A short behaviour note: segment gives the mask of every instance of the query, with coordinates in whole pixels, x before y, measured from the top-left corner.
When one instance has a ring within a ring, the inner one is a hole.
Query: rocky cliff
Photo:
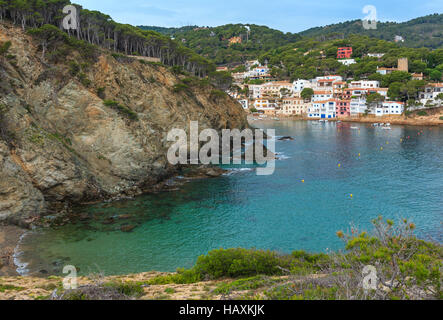
[[[173,128],[188,128],[190,121],[199,121],[200,127],[220,130],[226,128],[243,128],[247,125],[246,116],[240,105],[201,80],[172,73],[169,68],[157,64],[100,51],[91,62],[85,63],[78,51],[61,51],[67,56],[58,57],[55,62],[42,54],[42,47],[40,42],[20,29],[7,24],[0,24],[0,44],[10,41],[11,45],[7,53],[0,56],[0,221],[28,226],[32,221],[54,209],[54,204],[68,205],[79,202],[141,193],[175,172],[177,168],[168,164],[166,156],[170,143],[166,139],[168,131]]]

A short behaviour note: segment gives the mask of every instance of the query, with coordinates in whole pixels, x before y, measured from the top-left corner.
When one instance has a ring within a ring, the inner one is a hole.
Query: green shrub
[[[0,45],[0,55],[5,55],[8,51],[10,48],[12,44],[11,41],[8,41]]]
[[[171,288],[166,288],[164,291],[165,293],[170,294],[174,294],[176,292],[175,289]]]
[[[422,111],[417,112],[417,115],[420,116],[428,116],[427,112],[422,110]]]
[[[140,297],[144,295],[144,291],[142,286],[134,282],[109,282],[105,284],[104,283],[104,287],[113,289],[120,294],[130,297],[134,297],[136,298]]]
[[[196,271],[195,269],[187,270],[182,269],[178,269],[176,274],[155,277],[147,282],[147,284],[151,285],[155,285],[178,284],[189,284],[198,282],[202,281],[201,274]]]
[[[92,82],[87,78],[86,74],[82,73],[79,73],[78,76],[79,80],[82,84],[83,86],[88,87],[90,86]]]
[[[282,256],[270,251],[256,250],[250,250],[240,248],[236,249],[224,249],[214,250],[208,253],[208,255],[199,257],[194,268],[196,270],[206,278],[210,278],[215,279],[225,277],[237,278],[238,277],[262,275],[279,275],[283,273],[280,267],[287,268],[290,266],[290,261],[287,256]]]
[[[210,99],[214,101],[218,101],[216,100],[224,98],[228,95],[225,92],[220,90],[215,89],[211,91],[210,95]]]
[[[439,119],[439,120],[443,121],[443,117],[442,115]]]
[[[106,98],[105,97],[105,88],[103,87],[101,87],[97,89],[97,96],[101,98],[102,99]]]
[[[69,71],[72,76],[76,76],[80,71],[80,66],[77,62],[73,61],[70,61],[69,64]]]
[[[234,291],[252,290],[267,286],[278,282],[278,280],[274,280],[263,276],[258,276],[237,280],[232,282],[224,283],[220,283],[214,291],[215,294],[229,294]]]
[[[122,114],[128,117],[129,119],[134,120],[138,120],[138,116],[137,113],[136,113],[127,107],[122,105],[115,101],[111,100],[104,100],[104,105],[112,108]]]
[[[189,90],[189,86],[186,84],[182,83],[178,83],[173,86],[173,90],[176,94],[177,93],[184,91],[188,91]]]
[[[18,287],[13,285],[1,284],[0,282],[0,292],[13,291],[22,291],[26,289],[22,287]]]

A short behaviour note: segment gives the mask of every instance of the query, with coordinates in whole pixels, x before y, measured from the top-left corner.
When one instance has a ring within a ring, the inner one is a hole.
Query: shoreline
[[[22,237],[28,230],[15,226],[11,225],[0,225],[0,277],[9,276],[21,276],[17,271],[18,266],[15,263],[15,257],[16,249]]]
[[[175,174],[165,179],[160,181],[150,188],[141,193],[134,194],[130,196],[122,196],[105,199],[99,199],[87,202],[80,202],[75,204],[71,204],[66,212],[58,213],[61,218],[65,217],[68,221],[73,208],[100,203],[112,203],[127,199],[132,199],[146,194],[155,193],[159,193],[175,191],[181,188],[186,184],[194,180],[215,178],[229,173],[229,170],[222,169],[217,167],[207,166],[201,166],[197,168],[188,168],[187,172],[182,172],[183,176],[179,174]],[[49,227],[49,224],[41,223],[31,223],[28,229],[12,224],[2,223],[0,226],[0,277],[37,277],[19,273],[20,269],[26,267],[27,263],[22,263],[17,259],[19,258],[17,249],[22,239],[33,226],[39,226],[45,228]]]
[[[278,118],[279,120],[300,121],[312,121],[327,120],[330,122],[335,122],[342,121],[340,122],[359,123],[365,123],[369,124],[378,123],[389,123],[392,125],[400,125],[423,126],[443,126],[443,121],[439,120],[435,121],[430,120],[412,119],[405,118],[401,119],[395,118],[387,118],[383,117],[377,118],[347,118],[325,119],[316,118],[296,117],[269,117],[271,118],[254,119],[250,118],[249,121],[253,122],[266,121],[275,121],[274,118]]]
[[[443,117],[443,108],[438,108],[431,114],[427,116],[419,116],[415,114],[409,117],[402,115],[391,115],[378,117],[373,115],[358,117],[341,117],[333,119],[309,118],[305,116],[296,115],[294,116],[284,116],[280,115],[272,116],[268,116],[258,119],[252,115],[248,115],[248,121],[252,122],[261,121],[272,121],[275,119],[297,121],[310,121],[327,120],[330,122],[337,122],[364,123],[372,124],[373,123],[389,123],[395,125],[427,126],[443,126],[443,120],[440,120],[440,117]]]

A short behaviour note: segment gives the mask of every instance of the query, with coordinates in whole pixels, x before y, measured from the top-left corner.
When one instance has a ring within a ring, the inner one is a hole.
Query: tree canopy
[[[168,37],[153,31],[145,31],[130,25],[117,23],[109,16],[100,12],[84,9],[78,5],[74,5],[78,8],[79,18],[79,27],[75,30],[68,30],[66,35],[74,37],[89,44],[98,46],[121,53],[133,55],[139,55],[159,58],[165,65],[179,66],[188,71],[200,76],[205,76],[214,70],[215,66],[213,62],[197,54],[190,49],[172,40]],[[33,28],[33,33],[38,35],[42,41],[42,47],[44,51],[53,36],[61,37],[53,27],[62,30],[62,22],[65,15],[61,12],[65,6],[71,4],[69,0],[0,0],[0,20],[6,19],[12,21],[12,23],[21,25],[23,29],[28,28]]]

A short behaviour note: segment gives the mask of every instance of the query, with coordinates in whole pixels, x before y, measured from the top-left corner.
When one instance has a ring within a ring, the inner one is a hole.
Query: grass
[[[119,293],[126,296],[131,297],[136,297],[134,298],[140,297],[144,294],[144,290],[142,286],[134,282],[109,282],[105,284],[104,283],[104,287],[113,289]]]
[[[167,294],[173,294],[177,291],[173,288],[167,288],[163,291]]]
[[[277,280],[262,276],[253,277],[236,280],[232,282],[224,283],[219,284],[213,293],[218,294],[229,294],[235,291],[255,290],[256,289],[268,286],[273,283],[276,283],[282,280]]]
[[[133,111],[127,107],[122,105],[115,101],[111,100],[104,100],[104,102],[103,102],[105,106],[109,107],[126,116],[130,119],[133,120],[138,120],[138,116],[136,112]]]
[[[13,285],[4,284],[0,284],[0,292],[5,293],[3,292],[10,291],[22,291],[26,289],[22,287],[18,287]]]

